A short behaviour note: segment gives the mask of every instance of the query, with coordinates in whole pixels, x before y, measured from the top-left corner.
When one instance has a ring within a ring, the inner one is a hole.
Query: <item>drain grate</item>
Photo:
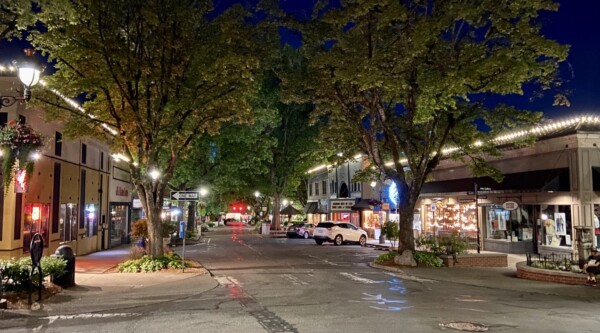
[[[484,332],[488,331],[488,327],[484,325],[479,323],[463,322],[450,322],[448,323],[439,323],[440,327],[444,328],[448,328],[461,331],[472,332]]]

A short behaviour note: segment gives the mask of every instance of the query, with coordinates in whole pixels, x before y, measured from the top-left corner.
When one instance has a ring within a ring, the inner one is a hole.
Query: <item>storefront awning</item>
[[[305,213],[310,214],[316,214],[318,209],[318,203],[316,202],[308,202],[305,208]]]
[[[356,204],[351,207],[352,210],[380,210],[381,204],[382,203],[376,200],[364,199],[360,199]]]
[[[554,191],[570,191],[569,168],[561,168],[559,169],[542,170],[509,174],[505,174],[502,182],[498,183],[490,177],[481,177],[476,179],[479,188],[486,187],[490,188],[494,191],[520,191],[531,192]],[[469,192],[474,191],[474,178],[461,179],[424,183],[421,194],[434,193]]]

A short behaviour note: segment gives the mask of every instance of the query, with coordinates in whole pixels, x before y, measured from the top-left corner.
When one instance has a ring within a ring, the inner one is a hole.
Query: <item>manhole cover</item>
[[[488,327],[482,324],[477,323],[465,322],[452,322],[448,323],[440,323],[441,328],[450,328],[455,330],[471,332],[483,332],[488,331]]]

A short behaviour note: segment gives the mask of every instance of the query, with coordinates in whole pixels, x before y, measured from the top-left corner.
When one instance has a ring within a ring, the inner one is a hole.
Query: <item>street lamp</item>
[[[288,205],[288,201],[289,200],[285,199],[282,201],[283,206],[287,206]]]
[[[17,74],[24,87],[23,96],[0,96],[0,110],[3,107],[9,107],[13,105],[18,101],[22,102],[25,101],[29,101],[31,97],[31,88],[39,82],[41,73],[42,70],[32,61],[26,61],[21,63],[13,62],[13,64],[17,69]],[[29,58],[33,57],[34,51],[33,49],[25,49],[25,55]]]
[[[160,176],[160,172],[158,170],[154,169],[152,170],[151,170],[149,174],[152,180],[157,180]]]
[[[201,197],[205,197],[207,195],[208,191],[206,188],[201,188],[199,191],[199,193]]]
[[[255,193],[254,194],[257,199],[258,199],[259,195],[260,197],[260,192],[259,191],[255,191]]]

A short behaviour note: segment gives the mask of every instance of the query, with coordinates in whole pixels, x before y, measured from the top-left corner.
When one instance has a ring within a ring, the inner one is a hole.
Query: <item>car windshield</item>
[[[330,228],[334,226],[335,224],[331,222],[322,222],[317,225],[317,228]]]

